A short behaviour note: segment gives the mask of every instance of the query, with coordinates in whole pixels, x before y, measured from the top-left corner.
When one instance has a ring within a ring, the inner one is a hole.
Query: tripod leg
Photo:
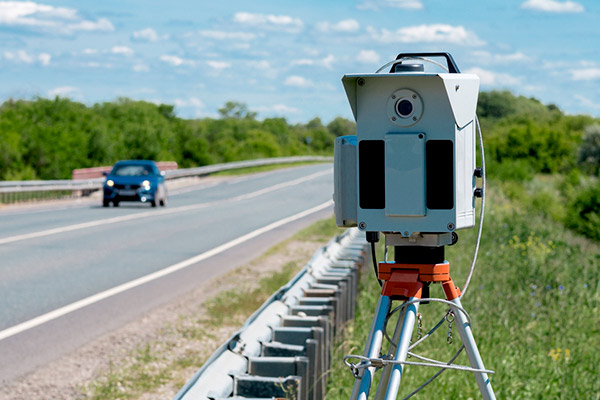
[[[395,355],[394,360],[399,361],[406,361],[407,355],[419,305],[419,302],[406,306],[404,316],[400,329],[400,333]],[[385,397],[386,400],[395,400],[398,392],[402,375],[404,371],[404,365],[396,364],[392,368]],[[412,297],[408,299],[411,301],[417,300],[420,298]]]
[[[377,390],[375,397],[375,400],[383,400],[385,397],[385,392],[386,392],[390,377],[392,371],[393,365],[387,364],[383,369],[378,385]],[[396,345],[399,341],[403,322],[405,313],[405,310],[403,309],[400,314],[397,321],[392,338],[392,342],[390,345],[389,350],[387,354],[389,358],[392,358],[395,353],[397,349]]]
[[[383,330],[386,317],[391,305],[391,298],[388,296],[381,295],[378,302],[367,342],[367,345],[363,354],[365,357],[374,358],[379,357],[382,344],[383,334]],[[366,400],[369,394],[375,371],[375,367],[369,367],[361,370],[359,377],[356,378],[353,388],[352,394],[350,400]]]
[[[470,325],[469,325],[466,317],[458,308],[451,307],[455,315],[456,321],[455,325],[459,333],[469,359],[470,363],[473,368],[481,369],[485,368],[472,333]],[[495,400],[496,398],[487,374],[485,373],[474,373],[478,385],[481,393],[484,400]],[[462,308],[459,296],[457,298],[450,300],[453,303]]]

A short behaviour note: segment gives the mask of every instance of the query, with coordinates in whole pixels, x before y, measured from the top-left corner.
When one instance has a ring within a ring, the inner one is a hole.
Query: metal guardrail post
[[[289,384],[297,383],[299,399],[320,400],[325,397],[328,372],[332,362],[331,357],[335,334],[340,335],[346,322],[353,317],[360,270],[367,259],[365,235],[354,228],[333,239],[324,247],[317,251],[310,261],[292,281],[273,295],[249,320],[240,331],[233,336],[211,356],[207,362],[178,393],[174,400],[244,399],[263,400],[283,395],[273,387],[274,382]],[[222,357],[232,355],[245,357],[246,363],[233,370],[222,365]],[[308,360],[302,362],[306,371],[294,359]],[[214,389],[207,386],[220,386]]]

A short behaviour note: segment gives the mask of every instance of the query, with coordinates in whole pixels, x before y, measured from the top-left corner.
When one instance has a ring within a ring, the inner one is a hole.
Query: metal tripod
[[[421,365],[446,369],[457,369],[473,372],[483,399],[490,400],[496,398],[487,374],[492,372],[485,368],[472,333],[469,318],[460,301],[460,290],[454,285],[449,273],[449,263],[444,260],[444,246],[432,248],[433,247],[396,248],[395,263],[379,263],[378,277],[383,283],[382,292],[379,299],[363,356],[347,356],[345,362],[352,370],[356,378],[350,400],[367,400],[376,370],[383,369],[375,397],[376,400],[396,400],[405,365]],[[426,359],[427,362],[406,362],[411,345],[410,343],[421,299],[429,297],[429,285],[433,283],[441,283],[447,300],[437,299],[427,299],[448,304],[449,308],[455,319],[453,323],[458,331],[471,366],[467,367]],[[390,352],[391,357],[380,357],[386,320],[390,311],[392,300],[404,299],[403,312],[399,318],[394,332]],[[350,364],[347,359],[360,359],[360,364]],[[416,261],[423,260],[421,264]]]

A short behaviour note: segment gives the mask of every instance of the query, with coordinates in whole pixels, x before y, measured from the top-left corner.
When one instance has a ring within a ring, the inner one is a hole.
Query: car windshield
[[[146,176],[152,174],[152,167],[149,165],[119,165],[115,166],[112,172],[112,175],[121,176]]]

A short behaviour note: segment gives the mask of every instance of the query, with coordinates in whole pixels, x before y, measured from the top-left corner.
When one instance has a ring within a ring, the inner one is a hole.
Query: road
[[[149,208],[146,204],[124,203],[119,207],[102,208],[100,204],[74,204],[18,210],[11,208],[0,210],[0,356],[0,381],[6,381],[18,377],[70,351],[191,290],[201,281],[209,280],[247,261],[312,221],[331,214],[332,168],[330,164],[317,164],[237,177],[171,191],[167,208]]]

